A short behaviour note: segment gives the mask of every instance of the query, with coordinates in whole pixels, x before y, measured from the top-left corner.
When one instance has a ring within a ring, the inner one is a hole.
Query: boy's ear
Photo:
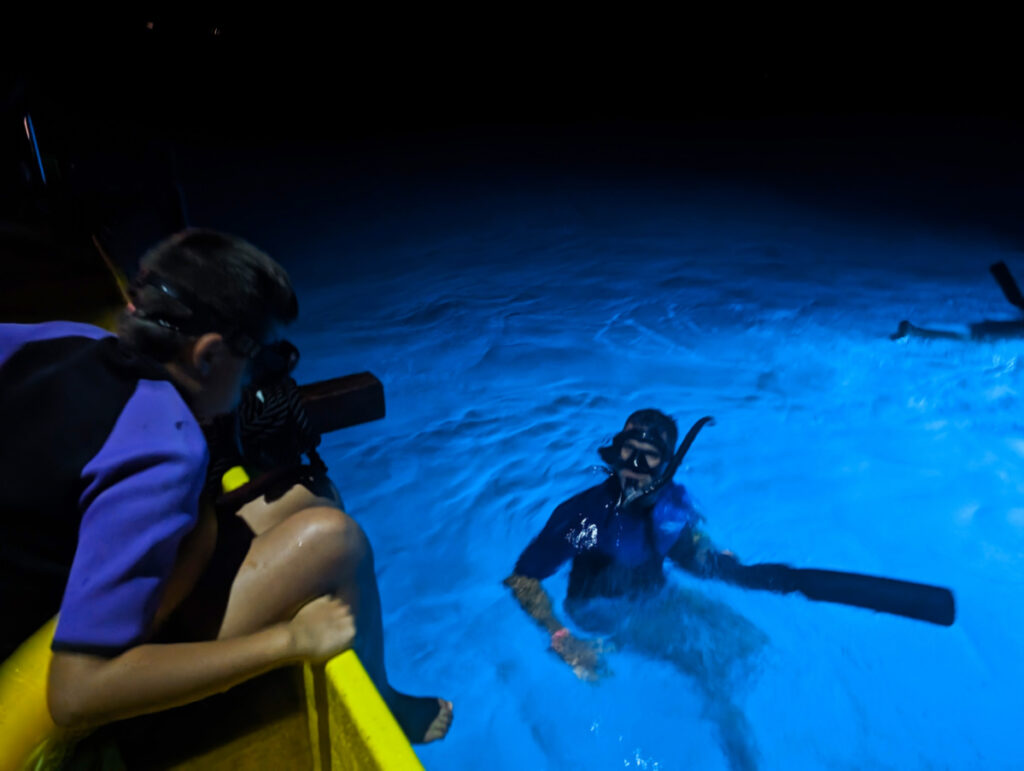
[[[204,378],[208,377],[213,370],[230,352],[222,335],[218,333],[207,333],[198,338],[192,346],[190,363],[198,374]]]

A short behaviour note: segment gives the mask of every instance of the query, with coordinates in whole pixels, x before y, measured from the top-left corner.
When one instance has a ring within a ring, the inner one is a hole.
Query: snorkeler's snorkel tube
[[[729,554],[717,553],[706,570],[696,575],[719,579],[745,588],[764,590],[785,594],[799,592],[809,599],[861,607],[950,627],[955,622],[955,599],[950,589],[918,583],[868,575],[820,569],[796,568],[783,564],[763,563],[745,566]],[[707,416],[697,421],[691,428],[663,473],[651,484],[628,498],[623,505],[648,505],[673,477],[700,430],[706,425],[714,425],[714,418]]]
[[[688,431],[679,448],[662,473],[647,486],[627,493],[622,504],[623,508],[630,507],[643,508],[652,503],[662,488],[671,481],[701,429],[706,425],[715,425],[713,416],[705,416],[698,420]]]

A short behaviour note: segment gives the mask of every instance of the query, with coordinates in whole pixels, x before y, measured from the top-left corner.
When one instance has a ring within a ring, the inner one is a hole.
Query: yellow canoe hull
[[[54,618],[28,640],[0,666],[0,771],[22,771],[27,768],[36,771],[59,768],[66,752],[74,742],[75,737],[60,730],[51,719],[46,700],[46,683],[48,675],[51,643],[56,623]]]
[[[139,719],[154,739],[155,757],[132,757],[133,765],[179,771],[252,771],[267,769],[312,769],[316,771],[422,771],[422,765],[354,652],[348,651],[321,665],[305,665],[258,678],[216,698],[221,701],[205,713],[181,707],[166,721],[163,713]],[[82,736],[66,732],[53,723],[46,703],[46,684],[56,618],[25,642],[0,668],[0,771],[56,771]],[[208,720],[210,711],[226,716],[251,711],[249,724],[227,730],[222,740],[196,748],[189,720]],[[258,702],[275,705],[261,711]],[[178,735],[161,735],[169,729]]]

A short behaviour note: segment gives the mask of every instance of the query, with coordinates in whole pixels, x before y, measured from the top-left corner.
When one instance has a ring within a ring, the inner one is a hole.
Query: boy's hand
[[[296,652],[301,658],[316,661],[324,661],[350,648],[356,633],[355,623],[349,607],[335,597],[327,595],[317,598],[300,609],[288,624],[293,640]]]

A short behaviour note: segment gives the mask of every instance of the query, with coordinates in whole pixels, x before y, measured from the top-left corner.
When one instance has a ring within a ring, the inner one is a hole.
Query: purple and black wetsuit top
[[[102,329],[69,321],[30,325],[0,324],[0,604],[4,617],[0,639],[0,658],[4,658],[59,609],[53,649],[112,656],[146,641],[183,537],[194,528],[209,455],[199,424],[161,365],[137,354]]]
[[[567,594],[568,599],[641,595],[659,589],[665,582],[663,559],[682,537],[690,537],[700,518],[683,486],[674,483],[666,485],[653,508],[635,514],[623,512],[616,505],[620,497],[620,487],[617,477],[611,476],[603,483],[574,496],[557,507],[541,532],[526,548],[517,561],[514,572],[525,577],[544,579],[555,573],[562,564],[571,559],[572,563]]]

